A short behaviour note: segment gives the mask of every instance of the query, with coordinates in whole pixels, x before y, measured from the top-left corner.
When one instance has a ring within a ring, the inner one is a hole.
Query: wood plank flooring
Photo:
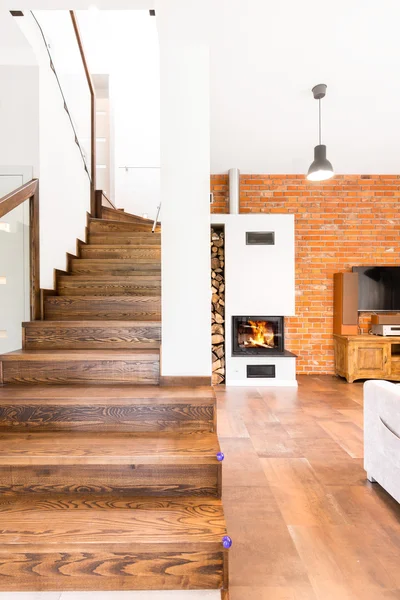
[[[218,428],[221,447],[225,454],[223,498],[228,530],[234,540],[230,552],[230,600],[400,600],[400,506],[378,485],[367,482],[362,459],[362,383],[349,384],[331,376],[299,376],[299,390],[280,388],[216,388],[218,403]]]

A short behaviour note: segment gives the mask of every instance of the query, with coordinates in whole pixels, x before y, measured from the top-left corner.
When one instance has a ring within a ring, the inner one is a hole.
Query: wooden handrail
[[[4,216],[24,202],[29,200],[29,212],[30,224],[29,231],[30,239],[29,243],[30,247],[30,305],[31,319],[36,320],[40,319],[40,259],[39,226],[39,179],[34,179],[0,198],[0,218]]]
[[[82,61],[91,97],[91,204],[90,202],[91,210],[91,216],[96,218],[96,200],[95,196],[96,188],[96,96],[93,82],[87,62],[79,27],[75,12],[76,11],[70,10],[70,14]]]
[[[2,217],[25,201],[32,197],[37,190],[38,186],[38,179],[34,179],[5,195],[4,197],[0,198],[0,218]]]

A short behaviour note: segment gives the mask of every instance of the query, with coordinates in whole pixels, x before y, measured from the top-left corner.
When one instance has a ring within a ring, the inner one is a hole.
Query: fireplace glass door
[[[236,356],[247,355],[258,355],[279,354],[284,352],[284,318],[273,316],[234,316],[232,326],[232,337],[233,341],[232,348],[232,355]]]

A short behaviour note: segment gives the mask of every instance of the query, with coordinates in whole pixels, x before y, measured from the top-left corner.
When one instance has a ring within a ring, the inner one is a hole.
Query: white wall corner
[[[211,376],[211,291],[209,206],[210,170],[209,56],[208,43],[195,32],[195,14],[188,13],[186,0],[162,0],[156,6],[160,43],[161,101],[161,186],[162,222],[162,376]]]

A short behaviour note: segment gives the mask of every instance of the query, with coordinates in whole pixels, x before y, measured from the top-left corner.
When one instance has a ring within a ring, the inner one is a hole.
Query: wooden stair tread
[[[87,403],[96,403],[100,404],[117,402],[158,404],[171,403],[203,402],[213,403],[215,399],[214,389],[208,386],[189,387],[167,386],[163,387],[153,386],[99,386],[95,385],[85,386],[76,385],[72,386],[37,386],[23,385],[17,386],[5,385],[0,387],[0,403],[7,403],[11,400],[17,403],[27,401],[38,404],[53,400],[62,403],[69,404],[78,402]]]
[[[48,350],[23,350],[21,349],[4,354],[0,356],[1,361],[41,361],[45,360],[54,361],[65,361],[100,360],[132,360],[137,359],[154,361],[155,357],[159,356],[159,349],[131,349],[122,351],[114,349],[104,350]]]
[[[108,302],[115,306],[116,303],[131,304],[154,304],[161,307],[161,301],[159,298],[152,296],[116,296],[99,298],[98,296],[90,296],[86,295],[82,296],[61,296],[55,295],[45,297],[45,303],[50,304],[55,304],[59,305],[62,304],[66,311],[69,307],[69,306],[83,301],[85,304],[95,302],[105,304]]]
[[[71,266],[74,267],[81,265],[92,266],[104,265],[109,267],[113,265],[122,265],[126,267],[132,268],[138,265],[142,266],[150,266],[150,268],[154,268],[159,267],[161,263],[161,259],[158,257],[154,259],[142,258],[139,257],[131,259],[123,258],[125,259],[115,258],[75,258],[71,259]]]
[[[156,273],[142,275],[139,271],[137,274],[132,274],[128,275],[122,274],[115,275],[101,274],[96,274],[98,273],[92,275],[88,274],[83,275],[74,273],[63,275],[59,277],[59,281],[95,281],[101,283],[124,281],[139,281],[137,280],[148,282],[155,281],[159,284],[161,280],[161,274]]]
[[[103,232],[92,232],[89,234],[95,236],[99,235],[111,238],[109,239],[128,238],[134,240],[147,240],[149,244],[157,243],[161,243],[161,232],[141,231],[105,231]]]
[[[57,281],[57,290],[60,296],[71,296],[75,295],[80,296],[90,295],[91,296],[98,296],[103,298],[113,296],[121,296],[125,295],[132,296],[161,296],[161,275],[157,273],[151,275],[145,276],[138,274],[134,276],[121,274],[117,276],[106,276],[97,274],[81,276],[73,274],[59,277]]]
[[[81,258],[71,260],[71,269],[70,273],[74,276],[78,274],[85,275],[93,272],[97,275],[103,274],[118,275],[123,274],[123,276],[131,274],[146,275],[151,276],[159,274],[161,270],[161,263],[160,258],[149,262],[149,259],[107,259],[109,258],[101,259]]]
[[[65,465],[131,465],[135,464],[146,465],[197,465],[218,464],[216,455],[219,450],[218,438],[215,433],[204,432],[198,433],[126,433],[70,432],[0,433],[0,465],[14,466]]]
[[[0,502],[0,547],[4,549],[4,545],[17,546],[29,544],[33,553],[39,545],[69,544],[77,546],[96,544],[129,544],[131,552],[144,545],[157,545],[161,553],[164,544],[196,544],[197,549],[205,544],[214,545],[216,550],[222,547],[222,537],[227,534],[221,500],[212,498],[201,499],[191,498],[141,498],[123,499],[92,496],[69,499],[58,496],[43,498],[6,498]]]
[[[159,257],[154,259],[142,258],[122,258],[124,259],[116,258],[88,258],[75,258],[71,260],[72,266],[79,265],[103,265],[110,266],[114,264],[117,265],[123,265],[127,267],[133,267],[137,265],[150,265],[154,268],[161,264],[161,260]]]
[[[127,261],[136,260],[140,262],[149,262],[161,264],[161,248],[154,246],[150,246],[142,247],[134,245],[129,246],[123,245],[95,245],[80,246],[80,255],[81,259],[100,260],[123,260]]]
[[[153,244],[138,244],[85,244],[81,247],[85,249],[102,250],[110,249],[133,250],[149,250],[160,251],[160,248],[155,248]]]
[[[154,223],[155,222],[138,216],[130,215],[129,214],[130,218],[122,221],[119,219],[114,219],[90,218],[89,223],[91,224],[106,225],[111,227],[114,226],[118,227],[119,226],[135,226],[136,224],[140,224],[150,226],[150,231]],[[126,212],[124,216],[128,216]]]
[[[70,328],[79,327],[86,327],[90,328],[99,327],[105,328],[124,327],[151,327],[160,328],[160,320],[148,320],[144,321],[140,320],[100,320],[80,320],[72,321],[74,320],[66,321],[61,320],[41,321],[30,321],[22,323],[22,327],[28,327],[37,329],[57,327],[72,327]]]
[[[149,244],[157,247],[161,247],[161,238],[159,233],[137,232],[89,232],[89,240],[90,246],[92,243],[97,244],[104,243],[108,245],[110,244],[136,245],[143,243],[144,245]]]

